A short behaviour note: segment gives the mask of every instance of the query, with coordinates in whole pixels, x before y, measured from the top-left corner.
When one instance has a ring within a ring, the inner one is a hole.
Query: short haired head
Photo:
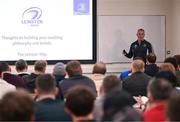
[[[28,65],[26,61],[22,59],[18,59],[20,60],[16,61],[15,66],[17,72],[21,72],[22,71],[27,70]]]
[[[102,86],[104,91],[106,94],[113,90],[117,88],[121,89],[122,87],[122,82],[117,76],[113,75],[108,75],[110,76],[106,76],[103,80]]]
[[[127,107],[132,107],[133,103],[134,105],[134,100],[130,94],[129,94],[125,91],[118,89],[116,89],[112,91],[105,96],[103,108],[104,113],[103,118],[103,120],[107,121],[111,121],[113,120],[113,116],[120,111],[124,111],[122,110]]]
[[[27,121],[27,122],[33,119],[34,112],[35,108],[35,104],[32,98],[27,92],[21,90],[17,90],[19,91],[10,92],[4,95],[1,101],[0,102],[0,120],[3,121]]]
[[[178,65],[180,65],[180,55],[174,55],[174,57],[177,61]]]
[[[168,103],[167,108],[167,114],[168,118],[171,122],[180,121],[180,104],[179,106],[180,100],[180,92],[178,91],[173,91]]]
[[[156,61],[156,55],[153,53],[149,53],[147,56],[147,61],[150,63],[155,63]]]
[[[154,78],[149,82],[148,89],[148,95],[150,102],[158,102],[168,100],[173,89],[172,85],[166,80],[164,79],[160,79]]]
[[[55,89],[56,91],[56,82],[54,77],[50,74],[43,74],[39,76],[36,78],[36,90],[37,90],[39,94],[50,94],[56,92]]]
[[[144,61],[139,59],[135,59],[135,61],[134,59],[131,65],[132,69],[132,73],[139,72],[144,72],[144,69],[145,65]]]
[[[176,72],[176,71],[174,67],[171,63],[164,63],[160,65],[159,69],[160,73],[162,71],[169,71],[173,73],[175,76]]]
[[[137,34],[138,40],[142,40],[140,41],[144,40],[145,33],[144,29],[140,28],[139,30],[138,28]]]
[[[2,72],[9,71],[10,71],[10,68],[7,62],[0,62],[0,75],[2,75]]]
[[[46,68],[47,64],[47,61],[43,60],[39,60],[35,62],[34,67],[35,72],[36,71],[45,73]]]
[[[68,92],[66,96],[65,108],[71,113],[75,116],[77,117],[82,116],[86,116],[90,114],[92,112],[94,105],[95,96],[93,92],[88,88],[84,86],[76,86],[72,88],[68,91]]]
[[[55,64],[53,69],[53,73],[52,74],[56,76],[60,75],[63,76],[65,75],[65,68],[64,63],[60,62],[59,62]]]
[[[106,72],[106,64],[102,62],[98,62],[94,65],[93,70],[93,74],[105,74]]]
[[[169,57],[165,59],[164,63],[171,63],[177,71],[178,68],[178,63],[176,59],[177,58],[171,57]]]
[[[66,68],[65,68],[67,73],[69,77],[72,77],[78,75],[82,75],[82,70],[81,65],[79,61],[73,60],[75,61],[69,61],[66,66]]]

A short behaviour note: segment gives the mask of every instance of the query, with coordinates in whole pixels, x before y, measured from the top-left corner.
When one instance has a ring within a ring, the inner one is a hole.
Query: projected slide
[[[42,59],[45,60],[74,60],[72,59],[81,60],[93,60],[93,0],[0,0],[0,13],[1,17],[0,28],[0,60],[10,61],[14,61],[18,59],[24,59],[29,61]]]

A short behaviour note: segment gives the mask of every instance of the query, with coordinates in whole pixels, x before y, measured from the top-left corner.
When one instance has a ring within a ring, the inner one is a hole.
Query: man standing
[[[152,47],[150,43],[144,39],[145,35],[145,33],[144,29],[138,29],[137,34],[138,39],[134,42],[132,43],[128,54],[125,50],[123,50],[123,54],[128,58],[132,58],[133,56],[133,58],[140,57],[144,60],[145,63],[146,61],[147,52],[150,53],[152,53]]]

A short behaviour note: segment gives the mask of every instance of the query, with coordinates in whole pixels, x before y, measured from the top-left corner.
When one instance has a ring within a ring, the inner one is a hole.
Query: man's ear
[[[59,92],[59,90],[56,86],[54,93],[55,96],[57,96]]]
[[[104,89],[102,85],[101,85],[99,90],[99,94],[100,96],[104,96]]]
[[[149,92],[148,95],[148,102],[151,103],[153,102],[153,98],[151,94]]]
[[[72,112],[66,107],[64,107],[64,111],[69,115],[72,115]]]

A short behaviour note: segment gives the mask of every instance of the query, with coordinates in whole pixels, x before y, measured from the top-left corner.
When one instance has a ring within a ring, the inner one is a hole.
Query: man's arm
[[[149,43],[148,48],[148,53],[152,53],[153,51],[151,43]]]
[[[134,46],[131,45],[129,52],[128,54],[124,49],[123,52],[124,56],[126,56],[128,58],[132,58],[133,54],[132,47]],[[125,51],[125,52],[124,53],[124,51]]]

